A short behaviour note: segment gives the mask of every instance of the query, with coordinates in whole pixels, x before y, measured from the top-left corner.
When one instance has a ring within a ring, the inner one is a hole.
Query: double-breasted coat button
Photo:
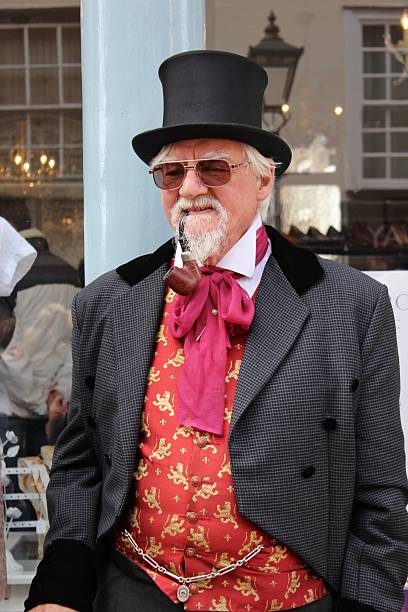
[[[105,453],[104,458],[107,465],[111,466],[112,464],[112,458],[109,454]]]
[[[202,481],[201,477],[196,475],[195,475],[191,477],[191,484],[195,487],[197,487],[201,485]]]
[[[359,385],[359,381],[356,377],[352,382],[350,388],[352,392],[354,392],[358,389]]]
[[[322,423],[322,425],[325,430],[329,432],[334,431],[337,427],[337,421],[336,419],[332,417],[327,417]]]
[[[196,556],[196,549],[192,547],[189,547],[185,549],[184,553],[186,557],[191,558]]]
[[[91,416],[88,416],[86,420],[88,424],[91,428],[96,428],[96,423],[95,419]]]
[[[87,376],[84,380],[85,384],[89,389],[93,390],[95,386],[95,377],[93,376]]]
[[[302,477],[306,479],[312,477],[315,473],[316,470],[314,466],[307,466],[302,472]]]

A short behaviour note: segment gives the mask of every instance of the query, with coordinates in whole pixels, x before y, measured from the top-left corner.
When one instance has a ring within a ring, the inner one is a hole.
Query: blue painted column
[[[146,167],[133,152],[130,141],[136,133],[162,125],[162,93],[157,71],[160,64],[166,57],[182,51],[205,48],[205,0],[82,0],[82,68],[83,88],[85,251],[86,279],[87,283],[106,271],[143,253],[151,251],[172,234],[162,212],[159,190],[154,186]]]

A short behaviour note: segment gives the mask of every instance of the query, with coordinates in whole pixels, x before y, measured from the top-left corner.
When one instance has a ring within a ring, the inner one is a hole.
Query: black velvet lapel
[[[155,271],[162,265],[167,262],[169,263],[175,252],[173,240],[170,239],[158,248],[155,252],[138,257],[120,266],[116,270],[117,273],[132,286],[138,283]]]
[[[302,294],[310,287],[321,279],[324,272],[316,256],[313,252],[294,245],[273,228],[266,225],[266,230],[272,244],[272,253],[287,279],[298,294]],[[166,262],[169,263],[174,253],[174,245],[173,240],[169,240],[157,249],[154,253],[141,256],[117,268],[117,273],[132,286],[144,279]]]

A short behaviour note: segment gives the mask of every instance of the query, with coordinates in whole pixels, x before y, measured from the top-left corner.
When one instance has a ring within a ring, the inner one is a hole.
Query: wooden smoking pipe
[[[183,268],[172,266],[164,276],[163,279],[166,285],[172,289],[178,294],[186,296],[191,293],[201,280],[201,273],[198,264],[189,251],[187,241],[184,232],[184,223],[188,213],[187,211],[182,217],[179,224],[179,241],[182,251],[181,255],[183,263]]]

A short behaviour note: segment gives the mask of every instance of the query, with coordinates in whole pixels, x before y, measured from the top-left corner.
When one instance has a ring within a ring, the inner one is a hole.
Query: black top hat
[[[277,167],[277,173],[281,174],[288,168],[291,158],[291,151],[286,142],[276,135],[262,128],[262,112],[263,96],[268,80],[266,71],[253,61],[236,54],[217,51],[201,50],[177,54],[165,60],[159,68],[159,77],[162,83],[164,100],[163,127],[138,134],[133,138],[132,143],[135,152],[148,165],[164,145],[179,141],[200,138],[220,138],[240,141],[252,145],[264,155],[280,163]]]

